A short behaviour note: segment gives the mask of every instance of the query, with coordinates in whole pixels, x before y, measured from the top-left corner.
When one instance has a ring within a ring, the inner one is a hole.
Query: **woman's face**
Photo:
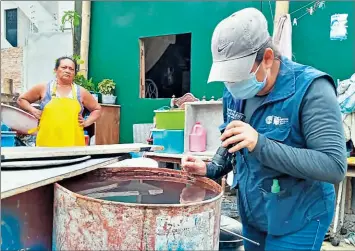
[[[63,59],[62,61],[61,59],[58,69],[55,70],[57,78],[63,81],[63,82],[70,83],[70,85],[73,81],[75,76],[75,65],[73,61],[69,59]]]

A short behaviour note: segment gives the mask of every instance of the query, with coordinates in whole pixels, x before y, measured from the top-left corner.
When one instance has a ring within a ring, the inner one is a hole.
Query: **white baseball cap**
[[[246,79],[250,76],[250,72],[255,61],[258,50],[268,42],[271,38],[268,29],[267,21],[264,15],[258,10],[254,8],[246,8],[234,13],[220,22],[216,27],[213,33],[211,44],[211,47],[213,62],[208,80],[208,83],[213,82],[235,82]]]

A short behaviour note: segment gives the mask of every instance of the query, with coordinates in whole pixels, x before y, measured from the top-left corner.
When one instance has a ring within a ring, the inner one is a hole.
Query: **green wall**
[[[293,60],[300,63],[313,66],[332,75],[333,78],[342,80],[350,77],[355,71],[355,62],[354,58],[355,52],[355,25],[355,1],[325,1],[325,9],[317,9],[312,16],[306,15],[299,20],[297,26],[293,26],[292,34]],[[348,31],[347,40],[341,41],[334,41],[330,40],[330,22],[332,14],[349,14],[348,19]],[[290,4],[291,19],[299,17],[305,13],[311,2],[299,1],[292,1]],[[264,1],[262,6],[263,14],[271,21],[270,7],[268,1]],[[273,1],[271,8],[274,13],[275,4]],[[272,23],[269,21],[269,28],[272,32]],[[307,5],[307,7],[299,9]],[[292,14],[295,10],[296,12]]]
[[[222,93],[222,84],[216,84],[206,85],[211,63],[210,41],[212,33],[217,23],[230,14],[240,9],[252,6],[262,10],[269,21],[270,32],[272,32],[272,22],[269,1],[239,2],[131,2],[105,2],[97,1],[92,3],[92,16],[90,38],[89,75],[97,82],[104,78],[113,78],[117,84],[118,103],[122,106],[121,113],[120,143],[128,143],[133,141],[132,125],[136,123],[151,123],[154,115],[153,110],[169,103],[169,99],[139,99],[139,38],[143,37],[192,32],[191,62],[191,93],[200,98],[205,95],[208,99],[212,96],[219,98]],[[336,79],[344,79],[350,77],[355,70],[354,63],[354,16],[355,2],[336,1],[332,2],[326,1],[325,9],[316,11],[312,17],[308,15],[299,20],[298,26],[293,26],[293,48],[294,60],[298,62],[311,65],[329,73]],[[331,41],[329,37],[330,31],[330,16],[337,13],[348,13],[348,39],[344,41]],[[290,13],[310,3],[302,1],[297,2],[291,1],[290,6]],[[290,16],[298,17],[304,13],[305,8]],[[274,14],[275,7],[273,1],[270,7]]]
[[[117,84],[117,90],[118,102],[121,106],[120,143],[128,143],[133,141],[133,132],[132,125],[136,123],[151,123],[154,115],[153,110],[169,104],[169,99],[139,99],[139,38],[143,37],[192,32],[191,63],[191,92],[199,98],[205,95],[208,99],[212,96],[221,97],[223,84],[206,84],[212,60],[211,58],[210,45],[212,33],[218,22],[227,16],[240,9],[251,6],[261,9],[261,2],[131,2],[127,1],[117,2],[108,2],[94,1],[92,5],[92,16],[90,38],[89,74],[95,82],[105,78],[112,78]]]

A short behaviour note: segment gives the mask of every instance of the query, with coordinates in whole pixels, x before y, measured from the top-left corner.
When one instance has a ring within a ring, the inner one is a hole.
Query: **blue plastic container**
[[[164,150],[160,151],[156,151],[156,152],[167,153],[176,154],[180,154],[184,152],[184,130],[171,130],[157,129],[153,129],[152,131],[153,141],[153,145],[160,145],[164,147]]]
[[[10,131],[10,128],[4,124],[2,122],[1,125],[1,132],[6,132]]]
[[[131,152],[130,154],[132,158],[138,158],[143,157],[143,154],[145,153],[141,152]]]
[[[16,132],[8,132],[2,131],[1,134],[1,147],[14,147],[15,145],[15,140]]]

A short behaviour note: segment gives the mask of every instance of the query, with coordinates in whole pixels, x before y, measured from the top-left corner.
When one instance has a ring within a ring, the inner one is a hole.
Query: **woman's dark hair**
[[[57,70],[59,68],[61,61],[66,59],[70,60],[74,63],[75,73],[76,75],[77,71],[77,67],[78,67],[76,60],[73,59],[73,58],[66,56],[62,56],[64,57],[61,57],[57,59],[56,58],[55,65],[55,70]]]
[[[277,47],[273,42],[271,38],[259,49],[258,53],[257,51],[256,60],[254,60],[258,63],[261,63],[263,59],[265,51],[268,48],[272,49],[274,53],[274,57],[277,59],[279,59],[281,57],[281,53],[279,51]]]

